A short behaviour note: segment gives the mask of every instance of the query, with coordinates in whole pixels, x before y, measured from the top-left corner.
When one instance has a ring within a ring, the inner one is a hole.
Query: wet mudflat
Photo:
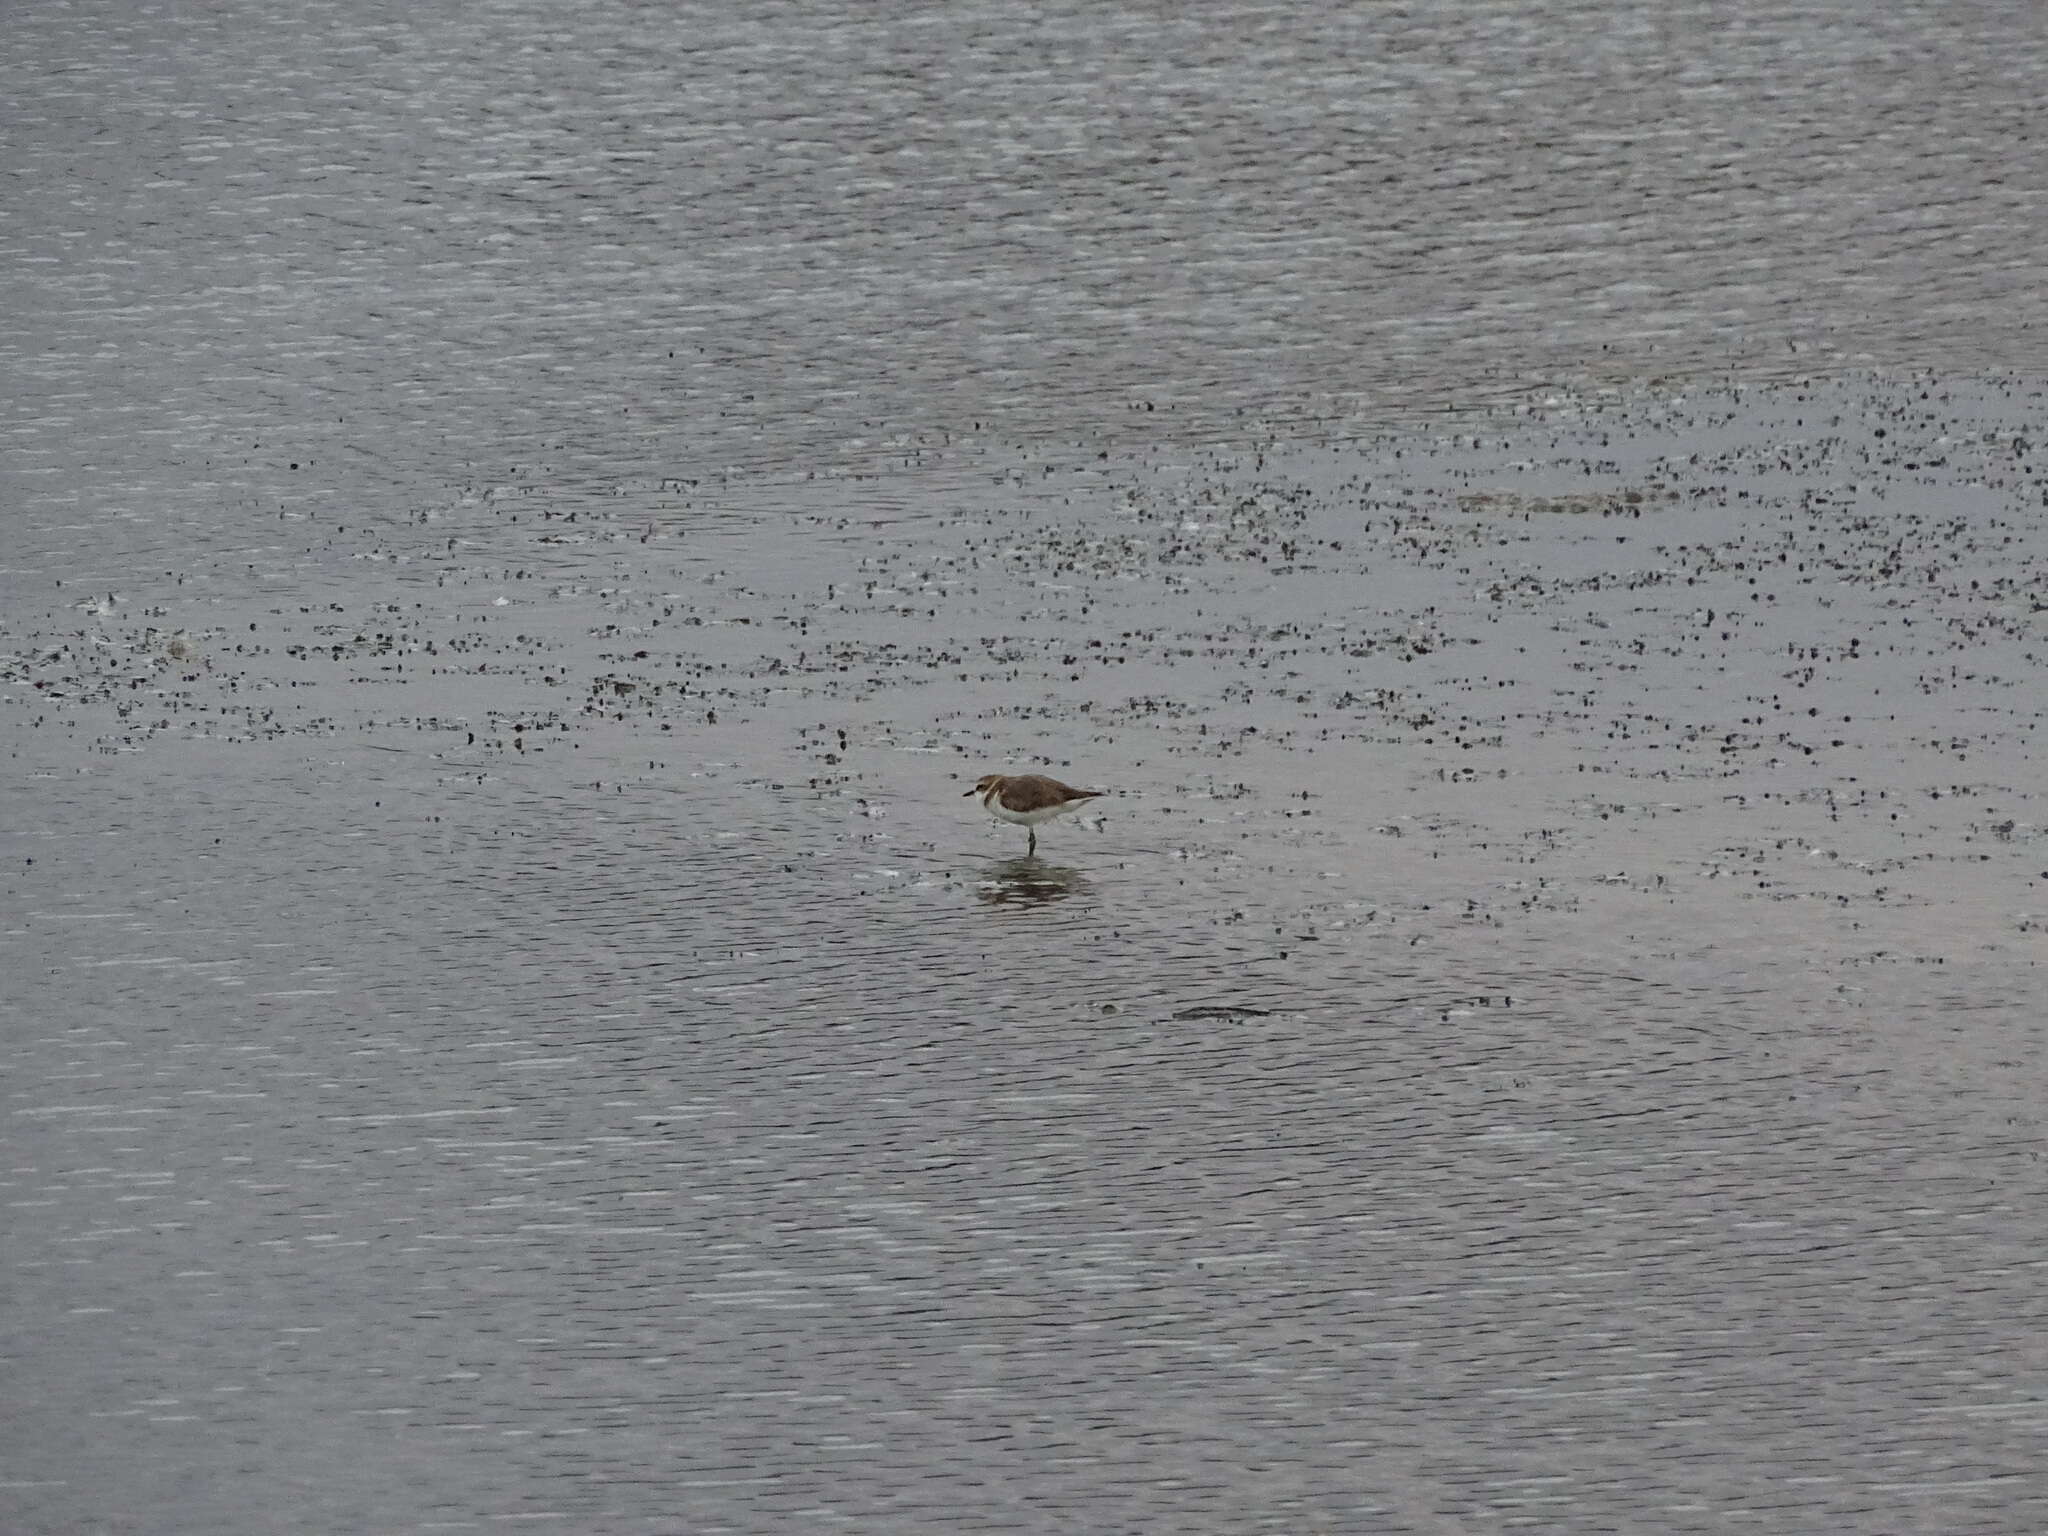
[[[1105,6],[575,8],[532,2],[99,7],[89,1],[10,14],[0,104],[16,196],[0,221],[0,1077],[0,1532],[1099,1531],[2040,1531],[2044,1519],[2041,698],[2044,368],[2036,308],[2048,37],[2004,6],[1624,8],[1583,0],[1376,8],[1252,2],[1170,16]],[[1026,847],[959,792],[993,770],[1039,770],[1110,793]]]
[[[275,515],[253,545],[112,590],[87,560],[12,614],[5,685],[9,1283],[19,1529],[121,1528],[253,1531],[289,1500],[294,1529],[886,1529],[1725,1528],[2015,1530],[2039,1523],[2043,1216],[2040,965],[2048,902],[2036,732],[2045,561],[2039,385],[1872,377],[1834,383],[1555,400],[1437,433],[1414,430],[1074,458],[964,444],[895,475],[748,487],[494,488],[354,525]],[[1043,828],[1038,860],[959,792],[1004,767],[1111,788],[1098,812]]]

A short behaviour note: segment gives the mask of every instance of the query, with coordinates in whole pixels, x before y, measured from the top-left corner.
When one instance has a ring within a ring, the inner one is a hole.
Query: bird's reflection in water
[[[1039,905],[1059,901],[1088,888],[1089,881],[1075,868],[1047,864],[1035,856],[1021,856],[996,862],[976,890],[977,898],[986,905],[1008,904]]]

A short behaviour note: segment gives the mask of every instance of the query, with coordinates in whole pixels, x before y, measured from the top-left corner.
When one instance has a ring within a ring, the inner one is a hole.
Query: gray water
[[[1373,9],[755,9],[44,7],[9,17],[0,407],[1,1189],[0,1531],[18,1532],[1040,1530],[2038,1531],[2047,1519],[2040,965],[2048,916],[2039,729],[2048,507],[2036,283],[2046,173],[2026,136],[2048,83],[2048,39],[2030,7],[1728,5],[1677,12],[1559,4]],[[996,770],[1043,770],[1110,793],[1025,846],[960,792]]]

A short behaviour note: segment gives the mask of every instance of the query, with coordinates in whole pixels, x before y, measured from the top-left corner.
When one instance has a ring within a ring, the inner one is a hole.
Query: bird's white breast
[[[1006,822],[1019,825],[1032,826],[1038,825],[1079,808],[1086,801],[1074,801],[1034,810],[1021,812],[1011,810],[1003,806],[998,799],[991,797],[983,803],[991,814]]]

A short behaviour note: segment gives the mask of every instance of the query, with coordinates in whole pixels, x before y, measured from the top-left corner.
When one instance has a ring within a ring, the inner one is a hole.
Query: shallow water
[[[2000,304],[2025,260],[2039,169],[2002,148],[2042,44],[1992,8],[1907,9],[1853,22],[1752,5],[1698,37],[1563,3],[1360,22],[1243,7],[1185,23],[964,10],[864,24],[799,7],[739,22],[485,9],[36,13],[5,82],[45,210],[5,226],[29,299],[9,323],[8,539],[0,554],[6,1354],[12,1386],[0,1525],[25,1531],[1001,1529],[2035,1530],[2042,1525],[2040,971],[2048,904],[2039,776],[2044,388]],[[1112,793],[1041,833],[1039,859],[960,793],[982,771],[1035,767]]]
[[[1079,1523],[1430,1528],[1521,1517],[1701,1528],[1739,1513],[1872,1528],[2015,1529],[2039,1504],[2027,1346],[2040,1320],[2039,988],[2043,870],[2031,695],[2043,550],[2038,477],[2008,434],[2040,396],[1980,389],[1914,430],[1892,385],[1525,418],[1479,446],[1417,437],[924,487],[903,476],[887,518],[795,511],[693,524],[647,501],[574,521],[477,505],[362,539],[305,532],[281,562],[305,602],[231,596],[205,574],[99,613],[46,608],[11,667],[11,1037],[15,1359],[40,1382],[19,1506],[49,1529],[137,1498],[176,1511],[156,1529],[253,1529],[284,1486],[320,1530],[550,1516],[572,1529],[769,1528],[795,1521],[1042,1528]],[[1115,789],[1100,815],[1047,827],[1037,861],[958,790],[994,762],[1034,762]],[[1889,437],[1805,428],[1885,409]]]

